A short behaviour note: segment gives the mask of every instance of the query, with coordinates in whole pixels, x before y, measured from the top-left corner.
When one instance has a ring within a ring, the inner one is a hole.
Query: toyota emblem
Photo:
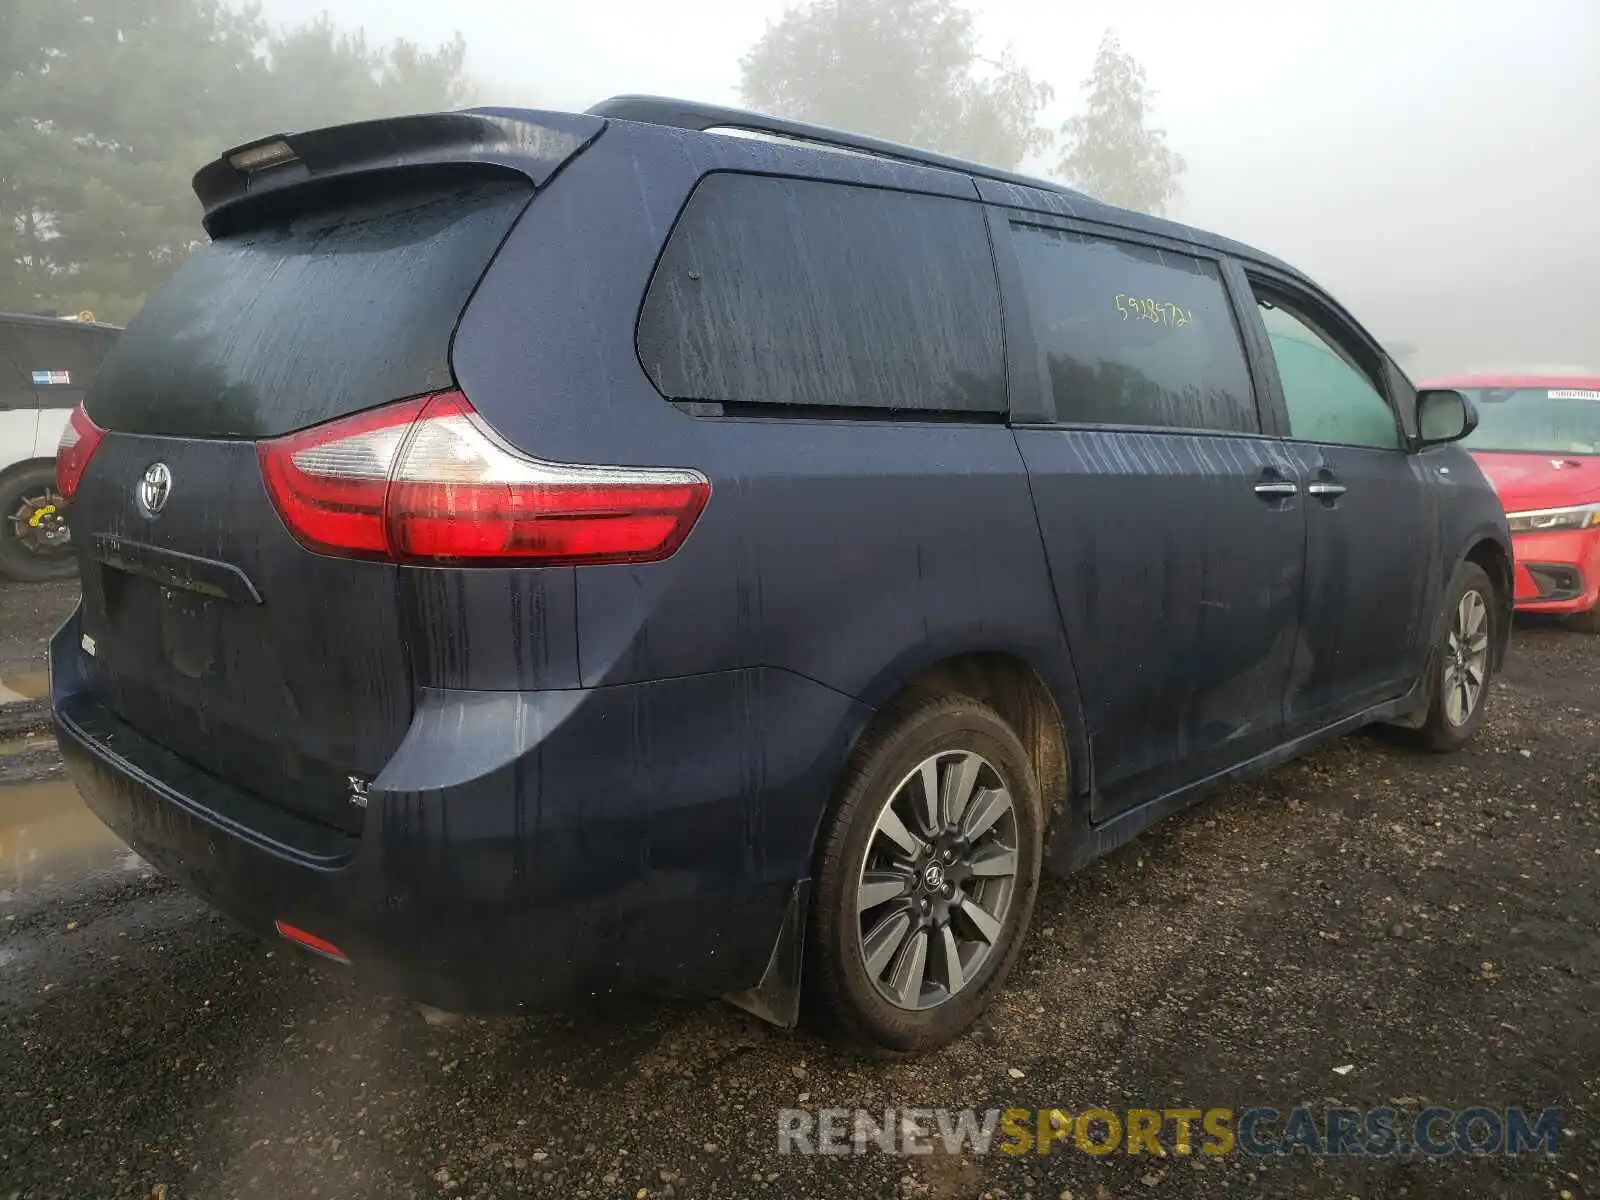
[[[170,495],[172,484],[172,476],[169,468],[165,463],[157,462],[147,468],[138,486],[136,496],[138,508],[146,518],[155,518],[161,513]]]

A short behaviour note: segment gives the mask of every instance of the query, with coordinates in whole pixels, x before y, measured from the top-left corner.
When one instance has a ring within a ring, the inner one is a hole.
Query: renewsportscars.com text
[[[1256,1106],[1236,1111],[1230,1108],[1113,1109],[1102,1107],[1074,1111],[1060,1108],[950,1109],[945,1108],[780,1110],[776,1122],[779,1154],[848,1156],[870,1154],[1049,1154],[1057,1151],[1094,1155],[1243,1154],[1262,1157],[1303,1153],[1315,1156],[1475,1156],[1556,1153],[1562,1122],[1560,1110],[1472,1106],[1457,1110],[1432,1106],[1409,1118],[1390,1106],[1369,1109]]]

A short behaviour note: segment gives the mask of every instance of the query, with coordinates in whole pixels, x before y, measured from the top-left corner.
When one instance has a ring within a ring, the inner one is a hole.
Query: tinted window
[[[1249,373],[1229,300],[1215,263],[1181,254],[1054,229],[1014,224],[1015,239],[1045,369],[1055,400],[1058,420],[1069,423],[1113,424],[1255,432],[1259,427]]]
[[[20,344],[20,326],[0,321],[0,381],[8,387],[19,384],[29,384],[29,376],[23,372],[19,358]]]
[[[1356,358],[1312,323],[1271,298],[1257,298],[1282,383],[1291,437],[1314,442],[1399,449],[1400,437],[1394,415],[1371,376],[1359,366]]]
[[[976,203],[829,183],[719,174],[701,181],[669,240],[646,297],[637,333],[640,358],[659,390],[670,399],[830,408],[1002,412],[1004,396],[998,289],[982,211]]]
[[[24,379],[44,394],[40,399],[48,405],[51,391],[81,392],[90,386],[98,372],[107,348],[98,332],[90,328],[18,325],[10,339]]]
[[[22,408],[32,408],[36,406],[36,394],[28,374],[21,368],[16,355],[18,337],[16,327],[5,323],[0,323],[0,412]]]
[[[500,181],[393,190],[330,210],[303,213],[211,243],[191,256],[170,282],[152,296],[108,357],[98,386],[87,401],[91,417],[109,429],[182,436],[270,436],[453,384],[448,352],[454,329],[473,288],[531,193],[530,184]]]

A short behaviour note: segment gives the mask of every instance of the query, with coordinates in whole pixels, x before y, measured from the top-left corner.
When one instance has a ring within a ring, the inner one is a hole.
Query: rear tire
[[[57,492],[53,464],[40,463],[27,466],[0,478],[0,575],[25,582],[37,582],[72,577],[77,569],[65,517],[65,502]]]
[[[1464,562],[1457,570],[1445,598],[1444,629],[1428,668],[1429,711],[1425,723],[1416,732],[1416,740],[1427,749],[1443,753],[1457,751],[1472,738],[1485,716],[1495,664],[1495,652],[1498,645],[1498,610],[1494,588],[1486,572],[1473,562]]]
[[[807,940],[804,1000],[809,1014],[827,1033],[870,1056],[884,1058],[931,1050],[960,1037],[983,1013],[1020,953],[1037,892],[1044,827],[1042,802],[1032,763],[1015,733],[992,708],[964,695],[921,695],[887,712],[855,751],[822,832]]]

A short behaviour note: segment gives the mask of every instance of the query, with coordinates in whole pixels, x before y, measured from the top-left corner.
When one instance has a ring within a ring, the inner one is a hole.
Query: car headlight
[[[1509,528],[1512,533],[1543,531],[1574,530],[1600,525],[1600,505],[1586,505],[1566,508],[1527,511],[1507,514]]]

